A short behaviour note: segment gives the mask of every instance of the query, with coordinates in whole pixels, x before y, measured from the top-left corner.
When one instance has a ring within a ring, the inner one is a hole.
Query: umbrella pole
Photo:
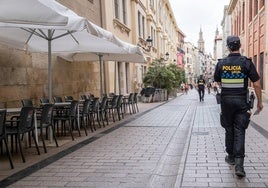
[[[106,79],[106,66],[104,61],[102,61],[103,63],[102,62],[103,66],[103,73],[104,87],[104,93],[107,94],[107,90]]]
[[[48,42],[48,97],[50,101],[51,103],[52,101],[52,73],[51,58],[51,40],[50,40],[52,33],[51,35],[51,30],[48,30],[48,39],[49,37]]]
[[[114,64],[114,93],[116,93],[117,87],[117,80],[116,82],[117,78],[116,80],[117,74],[117,61],[115,61]]]
[[[117,62],[118,76],[118,90],[120,95],[121,93],[121,84],[120,79],[121,81],[120,71],[120,67],[119,63],[121,62]]]
[[[100,71],[100,97],[102,97],[103,89],[102,84],[103,86],[102,81],[102,55],[98,55],[99,57]]]
[[[48,43],[48,97],[51,104],[52,102],[52,74],[51,57],[51,51],[52,33],[50,29],[48,31],[48,39],[47,37]],[[49,139],[50,137],[50,142],[52,142],[53,138],[52,130],[50,127],[50,129],[49,133],[50,131]]]

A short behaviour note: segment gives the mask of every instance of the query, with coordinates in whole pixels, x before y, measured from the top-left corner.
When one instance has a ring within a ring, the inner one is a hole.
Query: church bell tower
[[[200,27],[199,38],[198,43],[198,47],[199,51],[200,51],[204,53],[205,51],[204,42],[205,44],[203,37],[203,33],[201,28]]]

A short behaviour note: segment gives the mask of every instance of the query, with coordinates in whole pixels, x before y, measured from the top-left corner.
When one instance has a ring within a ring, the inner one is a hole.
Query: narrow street
[[[13,182],[9,187],[104,187],[114,188],[123,187],[135,188],[150,187],[154,188],[193,187],[268,187],[268,162],[267,157],[268,153],[267,138],[263,136],[252,127],[249,127],[247,134],[245,169],[247,173],[247,177],[243,179],[237,179],[233,173],[233,168],[224,162],[225,153],[224,150],[224,129],[220,127],[219,118],[219,105],[216,104],[216,100],[214,95],[206,93],[204,102],[199,102],[196,90],[192,90],[186,95],[182,95],[174,99],[160,105],[140,114],[111,130],[105,131],[96,135],[97,139],[79,148],[68,154],[39,170],[35,171],[28,176],[17,181],[14,175]]]

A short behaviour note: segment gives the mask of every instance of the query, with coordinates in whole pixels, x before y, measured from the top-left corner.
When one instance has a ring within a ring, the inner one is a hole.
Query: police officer
[[[235,36],[227,36],[227,47],[230,53],[226,58],[219,59],[215,69],[214,80],[220,84],[222,89],[221,92],[221,124],[225,129],[225,143],[226,151],[228,155],[224,158],[226,162],[231,165],[235,165],[235,174],[239,177],[244,177],[246,174],[244,170],[245,144],[245,130],[247,129],[250,119],[249,107],[247,102],[248,78],[253,82],[253,86],[258,100],[257,106],[257,110],[261,111],[263,107],[262,100],[261,91],[260,78],[258,74],[254,65],[250,59],[243,56],[239,53],[240,46],[241,46],[239,37]]]
[[[200,77],[197,81],[197,87],[199,95],[200,102],[203,101],[204,101],[204,97],[205,87],[205,80],[204,80],[202,75],[200,75]]]

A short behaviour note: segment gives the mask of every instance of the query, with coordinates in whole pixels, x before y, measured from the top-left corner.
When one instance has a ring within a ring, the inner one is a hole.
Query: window
[[[153,29],[153,38],[154,38],[153,42],[153,46],[156,46],[156,31],[157,30]]]
[[[253,5],[252,7],[253,3],[253,0],[250,0],[249,5],[248,9],[249,7],[249,22],[253,21],[252,20],[252,9]]]
[[[127,22],[127,15],[126,4],[125,0],[122,0],[123,16],[123,22],[126,26]]]
[[[256,54],[253,58],[253,63],[257,69],[257,67],[256,64],[257,66],[257,56]]]
[[[143,36],[141,34],[142,27],[141,26],[141,14],[138,10],[138,33],[139,37]]]
[[[265,4],[265,0],[261,0],[260,3],[260,8],[264,7]]]
[[[154,0],[150,0],[150,5],[151,9],[155,10],[154,9]]]
[[[145,18],[146,17],[142,16],[142,36],[144,40],[145,38]]]
[[[114,0],[114,4],[115,14],[115,18],[119,19],[119,7],[118,0]]]
[[[254,15],[255,17],[258,13],[258,0],[255,0],[254,3]]]
[[[238,19],[238,32],[240,35],[241,31],[241,12],[239,12]]]
[[[162,10],[163,12],[162,7],[162,1],[160,0],[158,4],[158,9],[159,15],[158,15],[161,22],[162,22],[163,18],[162,20]]]
[[[119,20],[122,23],[126,25],[127,25],[127,4],[128,6],[127,2],[129,1],[125,0],[114,0],[114,6],[115,18]]]
[[[138,36],[144,39],[145,37],[145,17],[143,16],[142,15],[138,10]]]
[[[242,9],[242,31],[244,31],[245,27],[245,18],[244,20],[245,16],[245,2],[243,2]]]
[[[264,53],[263,52],[261,53],[260,54],[259,71],[260,79],[261,88],[264,89],[263,77],[264,75],[263,76],[264,62]]]
[[[154,6],[154,0],[150,0],[150,4],[153,8]]]
[[[154,46],[155,39],[153,34],[154,32],[153,31],[153,27],[151,25],[151,32],[150,30],[151,35],[150,33],[151,37],[152,41],[153,41],[152,46]]]

